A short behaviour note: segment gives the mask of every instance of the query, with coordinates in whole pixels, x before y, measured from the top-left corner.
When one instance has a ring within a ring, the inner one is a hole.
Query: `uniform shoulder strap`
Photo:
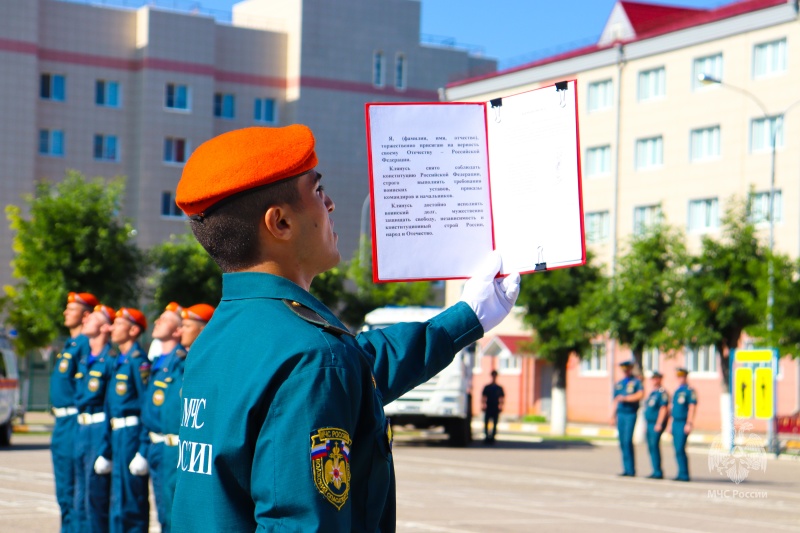
[[[319,327],[328,332],[338,336],[346,335],[353,337],[356,336],[347,330],[331,324],[318,313],[312,309],[296,301],[283,299],[284,304],[296,315],[302,319]]]

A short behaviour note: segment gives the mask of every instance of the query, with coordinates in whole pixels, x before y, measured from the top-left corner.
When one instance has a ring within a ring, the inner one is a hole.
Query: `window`
[[[214,108],[213,112],[215,117],[231,119],[235,117],[235,97],[233,94],[215,93],[213,104]]]
[[[720,126],[692,130],[690,134],[690,160],[696,162],[718,158],[720,155]]]
[[[783,115],[772,117],[764,117],[752,120],[751,125],[750,152],[755,152],[772,150],[773,146],[773,135],[775,142],[775,149],[784,146],[783,121]]]
[[[258,122],[272,123],[276,122],[275,100],[270,98],[256,98],[254,106],[254,120]]]
[[[598,375],[607,373],[606,356],[606,347],[605,343],[600,342],[591,344],[591,351],[589,355],[581,360],[580,369],[580,374],[593,374]]]
[[[649,228],[661,221],[661,209],[660,205],[647,205],[645,206],[639,206],[634,208],[634,228],[633,230],[635,235],[641,235]]]
[[[637,170],[644,170],[659,167],[663,164],[663,141],[661,136],[637,140],[636,144],[635,165]]]
[[[119,83],[114,81],[96,80],[95,89],[95,102],[97,106],[114,107],[119,107],[120,103],[119,90]]]
[[[701,82],[699,78],[704,74],[708,75],[717,80],[722,80],[722,53],[714,55],[708,56],[695,59],[693,63],[692,74],[692,88],[695,90],[712,86],[717,84],[710,84]]]
[[[56,74],[42,73],[40,79],[40,96],[42,99],[56,101],[65,101],[65,76]]]
[[[590,83],[588,87],[588,111],[591,112],[604,110],[612,107],[613,91],[612,81],[611,79]]]
[[[407,72],[406,65],[406,59],[403,54],[399,54],[396,56],[395,73],[395,88],[399,90],[403,90],[407,88],[406,77]]]
[[[587,213],[585,218],[586,226],[586,239],[587,243],[598,243],[608,241],[610,234],[610,216],[609,211],[603,211],[599,212],[595,212]]]
[[[665,67],[640,72],[638,76],[638,101],[645,101],[664,97],[666,93],[665,88]]]
[[[520,356],[515,355],[508,350],[504,350],[498,357],[498,365],[497,370],[501,373],[520,373],[522,366],[522,360]]]
[[[384,61],[384,57],[383,52],[377,51],[373,53],[373,85],[377,87],[383,87],[385,83]]]
[[[660,370],[660,354],[658,348],[648,348],[643,351],[643,358],[642,363],[643,367],[643,371],[648,374],[652,375],[653,372]]]
[[[786,71],[787,63],[787,43],[785,38],[778,40],[760,44],[754,46],[753,59],[753,78],[758,78],[778,74]]]
[[[166,84],[165,107],[169,109],[182,110],[188,110],[190,105],[189,102],[189,91],[188,87],[189,86],[171,83]]]
[[[611,157],[610,146],[606,145],[607,146],[594,147],[587,149],[586,156],[586,172],[587,176],[609,175],[611,171]]]
[[[94,159],[105,161],[118,161],[118,156],[117,137],[112,135],[95,134],[94,139]]]
[[[769,222],[769,203],[770,191],[760,192],[751,194],[749,200],[749,218],[752,223],[756,224]],[[780,190],[774,190],[773,207],[774,221],[779,223],[782,219],[782,194]]]
[[[171,163],[185,163],[186,159],[186,139],[178,138],[166,137],[164,143],[164,162]]]
[[[697,348],[686,348],[686,367],[691,373],[706,374],[716,374],[717,370],[717,363],[716,350],[714,346],[705,346]]]
[[[176,218],[184,218],[184,213],[180,209],[175,202],[172,191],[162,191],[161,215],[165,217]]]
[[[719,211],[717,198],[693,200],[689,201],[688,226],[689,231],[703,231],[717,228],[719,224]]]
[[[62,130],[57,130],[41,129],[39,132],[39,154],[53,156],[64,156],[64,134]]]

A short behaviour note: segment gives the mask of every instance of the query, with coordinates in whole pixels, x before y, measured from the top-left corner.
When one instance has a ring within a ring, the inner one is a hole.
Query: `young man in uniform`
[[[162,461],[162,483],[164,491],[164,506],[166,513],[166,527],[162,532],[168,532],[171,528],[171,509],[174,497],[177,475],[176,465],[179,457],[178,441],[178,433],[180,428],[182,409],[182,398],[181,393],[183,384],[184,366],[185,357],[179,357],[165,381],[168,385],[161,414],[162,420],[162,429],[165,437]],[[180,343],[183,347],[187,357],[192,345],[213,315],[215,308],[205,303],[201,303],[182,309],[182,321],[179,329],[180,335]]]
[[[108,422],[104,409],[107,389],[112,376],[116,353],[109,342],[110,326],[115,316],[115,310],[102,304],[96,306],[91,314],[84,320],[82,332],[88,339],[90,350],[88,354],[81,358],[76,376],[77,382],[76,403],[79,411],[78,418],[78,430],[76,440],[76,466],[77,478],[75,495],[77,519],[74,530],[89,533],[106,533],[109,529],[109,500],[110,480],[108,475],[100,475],[95,470],[95,465],[101,453],[107,430]],[[97,468],[103,471],[105,467],[102,463]]]
[[[643,397],[644,393],[641,381],[633,375],[634,362],[629,360],[618,364],[624,373],[624,377],[615,385],[614,396],[615,408],[614,417],[617,425],[619,442],[622,454],[623,471],[619,476],[630,477],[635,476],[635,464],[633,440],[633,435],[639,404]]]
[[[660,439],[666,427],[668,417],[669,395],[667,391],[662,386],[662,375],[657,371],[653,371],[651,379],[652,389],[646,401],[644,416],[647,426],[647,441],[652,467],[652,474],[647,478],[654,479],[663,479],[662,464],[660,450]]]
[[[50,379],[50,400],[55,418],[55,423],[51,440],[51,448],[57,501],[61,510],[61,533],[70,533],[74,531],[75,479],[76,474],[74,461],[75,445],[75,436],[77,432],[76,383],[75,377],[80,359],[89,352],[88,338],[80,333],[84,320],[99,302],[95,296],[89,293],[69,292],[64,312],[64,325],[69,331],[69,336],[62,350],[56,357],[55,364]]]
[[[492,370],[491,375],[491,383],[485,386],[482,393],[482,409],[485,414],[484,418],[485,442],[490,443],[494,443],[499,419],[499,415],[503,408],[504,404],[504,391],[502,387],[496,383],[498,374],[497,370]],[[489,431],[489,422],[492,421],[492,431],[490,435]]]
[[[353,336],[333,314],[307,291],[314,277],[338,265],[340,257],[330,216],[335,206],[321,186],[312,132],[302,124],[278,128],[248,128],[225,133],[199,146],[186,164],[176,193],[177,204],[190,218],[194,234],[223,270],[223,296],[212,320],[194,344],[185,371],[177,485],[173,507],[173,531],[393,531],[395,527],[395,489],[390,427],[382,406],[438,373],[451,362],[457,351],[475,341],[502,320],[512,308],[519,290],[519,274],[496,280],[501,258],[493,253],[479,276],[467,281],[461,301],[427,322],[399,324]]]
[[[172,301],[155,321],[152,336],[161,342],[162,353],[152,364],[142,403],[139,434],[140,438],[139,450],[131,461],[129,467],[130,472],[137,476],[145,476],[149,473],[152,482],[158,519],[163,531],[166,526],[166,510],[163,494],[161,463],[164,445],[164,437],[161,422],[161,412],[168,384],[166,380],[178,359],[185,356],[185,351],[179,343],[182,306]]]
[[[676,373],[679,385],[673,396],[672,409],[672,425],[671,429],[678,468],[678,473],[675,481],[690,482],[687,453],[685,449],[688,437],[693,428],[693,423],[696,412],[697,398],[695,391],[687,383],[688,370],[684,368],[677,368]]]
[[[112,378],[106,398],[106,414],[110,421],[104,446],[94,468],[97,473],[111,473],[110,532],[115,533],[148,533],[149,523],[148,477],[136,476],[129,471],[129,465],[140,447],[140,414],[151,363],[137,340],[147,330],[147,319],[139,309],[124,307],[117,310],[111,329],[111,341],[117,344],[120,354],[116,359]],[[113,465],[108,461],[113,459]]]

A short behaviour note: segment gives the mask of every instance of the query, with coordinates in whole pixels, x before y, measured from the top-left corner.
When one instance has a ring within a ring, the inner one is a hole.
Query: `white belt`
[[[78,409],[75,407],[64,407],[60,408],[53,408],[52,411],[55,417],[60,418],[62,417],[74,415],[78,413]]]
[[[149,432],[149,436],[152,443],[156,444],[160,443],[164,443],[166,441],[165,436],[165,435],[159,433]]]
[[[111,419],[111,424],[112,430],[122,429],[121,428],[137,426],[139,423],[139,416],[126,416],[128,417],[114,418]]]
[[[80,413],[78,416],[78,423],[81,425],[89,425],[106,421],[106,416],[104,412],[100,412],[92,414],[84,413]]]
[[[164,436],[163,434],[165,444],[168,446],[177,446],[179,443],[179,436],[174,434],[165,434]]]

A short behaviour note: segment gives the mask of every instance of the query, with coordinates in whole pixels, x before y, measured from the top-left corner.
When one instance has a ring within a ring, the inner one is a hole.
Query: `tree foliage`
[[[25,206],[10,205],[5,208],[11,229],[15,232],[14,245],[13,276],[21,281],[14,286],[4,287],[9,301],[9,321],[18,331],[17,343],[21,350],[45,346],[58,335],[63,319],[61,315],[69,291],[91,292],[107,305],[116,306],[137,302],[139,294],[138,282],[145,266],[144,257],[132,240],[135,232],[130,223],[120,218],[118,214],[124,189],[124,179],[118,178],[108,181],[98,178],[88,180],[77,171],[69,171],[61,183],[38,183],[34,194],[24,198]]]

